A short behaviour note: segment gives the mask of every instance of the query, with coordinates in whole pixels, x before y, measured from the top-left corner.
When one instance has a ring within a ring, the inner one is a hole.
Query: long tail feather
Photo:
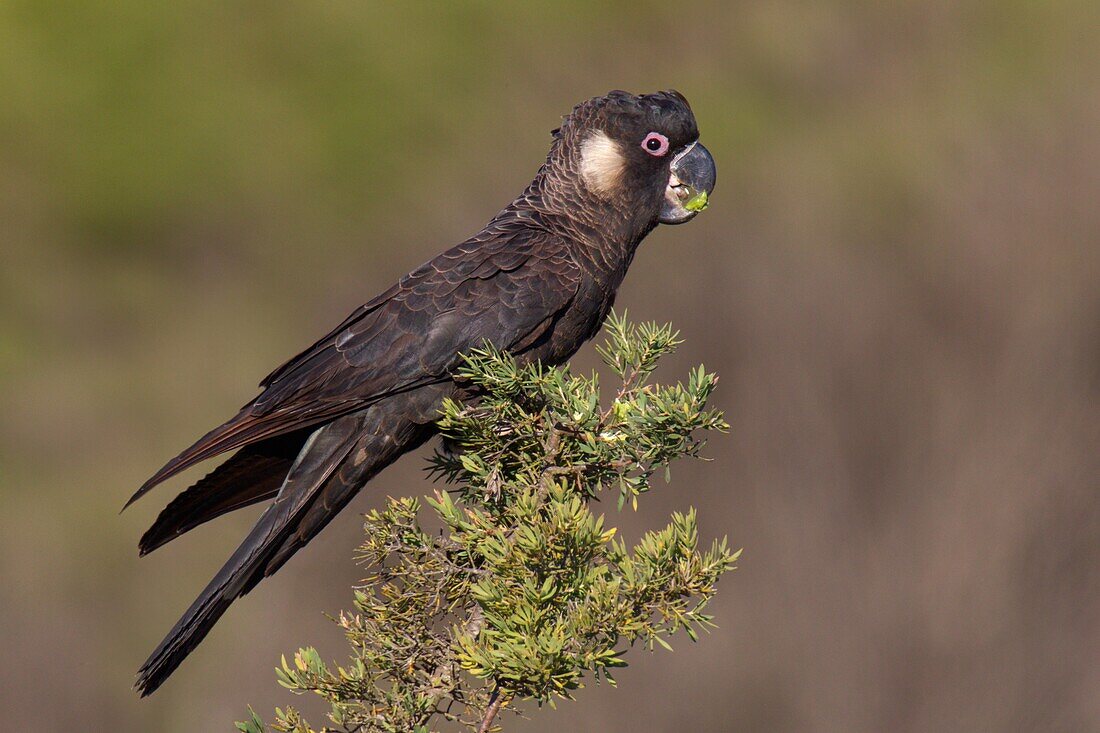
[[[422,416],[417,398],[426,404],[435,404],[435,396],[430,394],[416,398],[409,396],[337,419],[312,433],[305,441],[272,505],[264,512],[246,539],[139,670],[136,687],[144,697],[158,688],[202,640],[234,600],[249,591],[264,577],[270,576],[326,526],[368,480],[406,452],[422,444],[433,432],[432,424]]]
[[[299,457],[292,467],[275,502],[264,512],[245,540],[176,624],[139,670],[135,687],[143,697],[155,691],[206,636],[234,600],[253,586],[258,579],[263,577],[265,567],[272,554],[293,531],[296,519],[302,511],[308,507],[313,496],[347,457],[354,446],[360,420],[350,416],[338,420],[316,431],[306,442]]]
[[[139,554],[143,556],[199,525],[228,512],[275,497],[306,437],[302,432],[270,439],[244,448],[212,472],[175,498],[161,513],[139,542]]]

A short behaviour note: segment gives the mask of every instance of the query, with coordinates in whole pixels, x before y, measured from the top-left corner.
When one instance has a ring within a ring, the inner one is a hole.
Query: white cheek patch
[[[587,137],[581,145],[581,172],[582,178],[588,188],[601,196],[609,196],[618,186],[626,166],[626,160],[619,144],[602,131],[596,131]]]

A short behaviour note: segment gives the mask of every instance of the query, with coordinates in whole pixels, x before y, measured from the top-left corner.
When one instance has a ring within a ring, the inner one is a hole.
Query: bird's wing
[[[516,351],[531,345],[574,300],[582,275],[565,242],[541,230],[515,226],[493,230],[453,248],[405,276],[397,285],[357,310],[336,329],[273,372],[261,384],[263,392],[236,415],[171,460],[136,492],[127,505],[167,478],[199,462],[250,443],[316,425],[364,408],[387,396],[448,380],[461,354],[488,341],[502,349]]]

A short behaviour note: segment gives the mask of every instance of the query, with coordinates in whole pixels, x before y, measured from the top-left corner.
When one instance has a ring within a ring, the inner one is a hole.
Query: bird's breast
[[[538,360],[547,365],[560,365],[572,357],[583,344],[598,333],[614,302],[614,289],[596,279],[586,279],[578,289],[575,297],[569,307],[565,309],[553,323],[545,339],[526,355],[531,360]]]

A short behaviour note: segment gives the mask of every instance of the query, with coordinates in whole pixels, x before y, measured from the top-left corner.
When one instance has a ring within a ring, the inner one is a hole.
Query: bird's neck
[[[540,226],[570,242],[579,261],[599,275],[621,280],[640,242],[656,226],[651,217],[641,215],[640,208],[601,199],[587,190],[577,176],[559,166],[545,165],[513,205],[529,214]]]

